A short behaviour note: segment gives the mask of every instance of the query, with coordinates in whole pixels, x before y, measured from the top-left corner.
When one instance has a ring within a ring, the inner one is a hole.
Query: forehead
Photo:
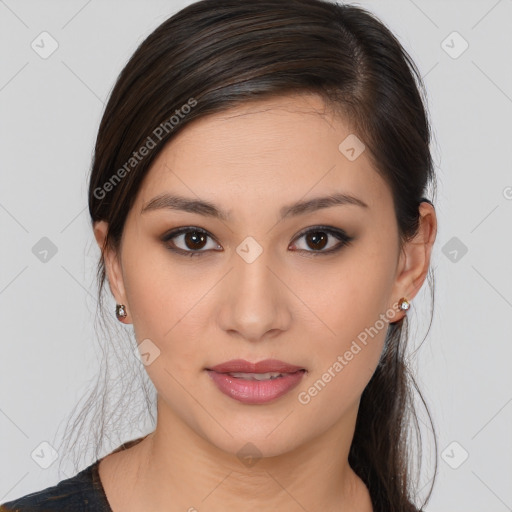
[[[246,202],[271,200],[281,203],[287,198],[292,200],[334,190],[364,196],[368,204],[381,200],[389,200],[390,194],[386,183],[372,167],[361,136],[353,132],[348,122],[332,111],[318,95],[302,94],[251,102],[194,120],[166,145],[157,157],[144,180],[138,195],[139,204],[164,191],[177,191],[209,200],[226,200],[226,208],[240,201],[241,192]]]

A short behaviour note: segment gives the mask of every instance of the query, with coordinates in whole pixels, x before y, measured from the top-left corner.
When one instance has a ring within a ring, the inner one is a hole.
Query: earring
[[[410,307],[410,302],[404,297],[402,297],[398,302],[398,309],[401,311],[407,311]]]
[[[127,316],[126,308],[124,304],[116,304],[116,311],[115,309],[116,315],[118,320],[122,322]]]

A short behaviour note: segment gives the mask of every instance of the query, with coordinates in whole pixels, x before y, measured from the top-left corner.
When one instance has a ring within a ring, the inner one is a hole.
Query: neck
[[[122,473],[122,479],[131,496],[125,493],[125,503],[119,505],[119,510],[134,510],[199,511],[220,512],[229,509],[255,512],[264,509],[279,512],[322,510],[328,511],[373,512],[367,488],[348,465],[348,456],[357,414],[357,405],[343,421],[305,443],[295,446],[293,438],[289,440],[291,449],[287,451],[280,447],[280,455],[264,457],[250,441],[240,450],[229,453],[199,435],[168,409],[159,404],[157,429],[137,445],[125,452],[117,467],[118,476]]]

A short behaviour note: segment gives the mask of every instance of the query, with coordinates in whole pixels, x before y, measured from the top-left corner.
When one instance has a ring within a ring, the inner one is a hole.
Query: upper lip
[[[304,370],[304,368],[286,363],[282,361],[274,359],[267,359],[254,363],[241,359],[234,360],[231,360],[205,369],[214,371],[218,373],[232,373],[236,372],[245,373],[266,373],[270,372],[289,373],[293,373],[300,370]]]

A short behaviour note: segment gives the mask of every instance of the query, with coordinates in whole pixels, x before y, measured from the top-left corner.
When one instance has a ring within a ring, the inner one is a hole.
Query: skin
[[[420,205],[421,224],[416,236],[401,249],[390,188],[371,165],[366,150],[352,162],[337,147],[351,132],[349,124],[331,113],[318,95],[298,94],[256,102],[193,121],[158,155],[141,187],[127,219],[119,251],[107,249],[105,257],[109,286],[117,302],[125,305],[138,343],[149,337],[161,353],[146,369],[158,393],[158,418],[156,430],[135,447],[101,459],[100,476],[114,512],[143,510],[220,512],[225,510],[301,512],[314,510],[372,512],[368,489],[347,464],[361,394],[375,370],[384,345],[386,328],[382,328],[307,405],[299,402],[298,395],[312,386],[363,331],[385,315],[386,322],[399,320],[404,314],[395,307],[400,297],[415,298],[426,278],[437,227],[435,211],[427,202]],[[254,362],[273,357],[308,370],[299,386],[284,396],[264,405],[245,405],[219,392],[204,369],[237,357]],[[227,221],[188,212],[166,209],[140,212],[145,203],[164,191],[212,202],[231,214]],[[337,190],[363,200],[368,207],[348,204],[325,208],[279,221],[279,208],[297,201],[327,195]],[[319,250],[307,236],[298,237],[304,229],[323,225],[344,230],[353,240],[333,254],[314,254],[335,247],[340,241],[332,235]],[[200,256],[187,257],[169,251],[172,241],[164,242],[160,238],[171,229],[186,226],[200,227],[210,234],[202,244],[179,235],[173,242],[184,251],[203,250]],[[254,238],[264,251],[250,264],[235,251],[248,235]],[[251,468],[242,463],[236,453],[249,442],[256,446],[262,456]],[[101,248],[108,226],[104,221],[94,224],[95,237]],[[394,318],[385,313],[395,306]]]

